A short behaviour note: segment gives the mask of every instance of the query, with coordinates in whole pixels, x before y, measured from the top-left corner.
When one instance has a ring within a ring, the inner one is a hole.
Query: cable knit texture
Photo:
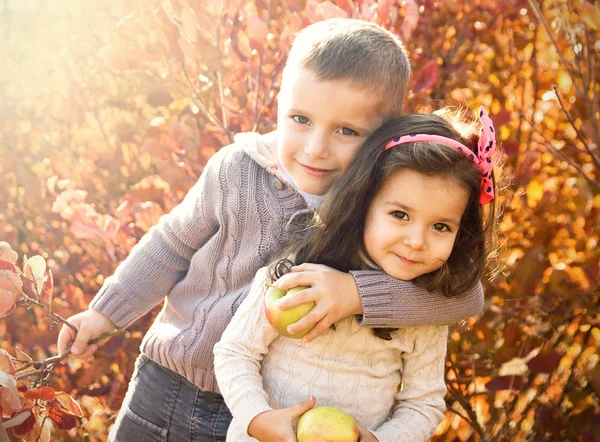
[[[276,133],[265,135],[248,133],[236,135],[234,144],[223,148],[209,160],[199,181],[171,213],[163,216],[133,249],[128,257],[107,280],[90,305],[92,309],[99,311],[121,328],[126,327],[166,297],[164,306],[142,342],[141,351],[151,359],[187,378],[201,389],[218,392],[213,365],[213,348],[248,291],[256,271],[276,259],[294,236],[302,232],[313,213],[299,193],[287,183],[278,167],[273,143]],[[396,327],[431,324],[448,324],[479,313],[483,302],[483,293],[480,285],[460,298],[446,298],[440,294],[418,290],[418,297],[412,284],[398,281],[380,272],[353,272],[365,311],[362,320],[365,325]]]
[[[215,347],[215,368],[222,394],[234,417],[228,431],[227,442],[257,441],[246,433],[247,427],[253,418],[264,411],[292,406],[312,396],[317,397],[317,404],[337,407],[347,412],[362,426],[371,430],[380,442],[402,441],[407,442],[428,441],[443,418],[445,392],[444,370],[447,336],[447,326],[404,328],[392,333],[392,340],[388,341],[378,338],[367,328],[359,327],[354,318],[346,318],[336,323],[336,331],[330,330],[310,343],[299,340],[282,337],[269,325],[264,312],[265,281],[266,273],[263,268],[258,274],[248,296],[238,310],[219,343]]]

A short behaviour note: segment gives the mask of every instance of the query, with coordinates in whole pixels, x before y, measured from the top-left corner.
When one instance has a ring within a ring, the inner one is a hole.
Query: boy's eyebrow
[[[386,201],[383,205],[393,206],[401,209],[407,212],[413,211],[413,208],[404,204],[400,203],[396,201]],[[460,222],[454,218],[449,218],[443,217],[445,218],[440,218],[438,222],[441,222],[452,223],[456,225],[460,225]]]

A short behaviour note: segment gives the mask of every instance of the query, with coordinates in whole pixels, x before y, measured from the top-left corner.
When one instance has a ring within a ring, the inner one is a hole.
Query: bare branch
[[[521,118],[529,124],[535,132],[539,134],[547,143],[543,145],[546,147],[555,155],[559,157],[566,162],[580,174],[589,183],[596,193],[600,193],[600,183],[596,181],[591,177],[576,163],[552,145],[552,141],[547,138],[542,132],[537,129],[533,123],[525,117],[523,113],[520,113]]]
[[[560,96],[557,86],[554,84],[552,88],[555,93],[561,109],[565,115],[570,124],[574,130],[578,138],[583,144],[585,149],[591,157],[597,168],[600,169],[600,159],[596,157],[590,146],[585,138],[577,128],[573,119],[571,115],[566,109],[563,101]]]

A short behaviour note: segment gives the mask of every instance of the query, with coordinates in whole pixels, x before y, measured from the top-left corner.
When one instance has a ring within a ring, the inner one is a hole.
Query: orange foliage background
[[[449,344],[447,413],[434,441],[600,441],[599,287],[600,187],[600,3],[586,0],[464,0],[251,0],[139,0],[91,2],[1,2],[0,53],[0,241],[6,241],[21,255],[43,254],[56,277],[52,310],[65,317],[85,309],[97,290],[149,227],[176,205],[199,176],[208,158],[240,131],[270,131],[276,125],[276,99],[281,71],[293,34],[313,21],[334,16],[348,16],[377,22],[396,32],[407,44],[414,73],[406,108],[425,112],[441,104],[488,108],[498,129],[507,183],[503,196],[499,257],[504,266],[499,276],[485,284],[487,302],[481,316],[454,327]],[[53,432],[55,440],[104,441],[122,400],[142,336],[156,310],[133,325],[130,338],[113,338],[90,363],[73,360],[55,368],[50,384],[77,397],[84,415],[76,429]],[[0,347],[15,355],[17,345],[36,360],[55,355],[57,330],[38,309],[19,308],[0,321]]]

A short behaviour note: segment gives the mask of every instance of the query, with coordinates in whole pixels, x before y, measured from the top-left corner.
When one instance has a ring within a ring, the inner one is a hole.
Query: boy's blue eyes
[[[294,122],[304,125],[308,125],[310,124],[310,120],[306,117],[301,115],[295,115],[291,116],[291,117]],[[342,127],[338,132],[343,135],[346,136],[357,136],[358,134],[357,132],[349,128],[346,127]]]
[[[295,115],[291,117],[296,122],[302,124],[307,124],[309,123],[309,119],[306,117],[298,115]]]
[[[343,136],[344,135],[348,136],[359,135],[353,130],[345,127],[340,130],[340,132]]]

